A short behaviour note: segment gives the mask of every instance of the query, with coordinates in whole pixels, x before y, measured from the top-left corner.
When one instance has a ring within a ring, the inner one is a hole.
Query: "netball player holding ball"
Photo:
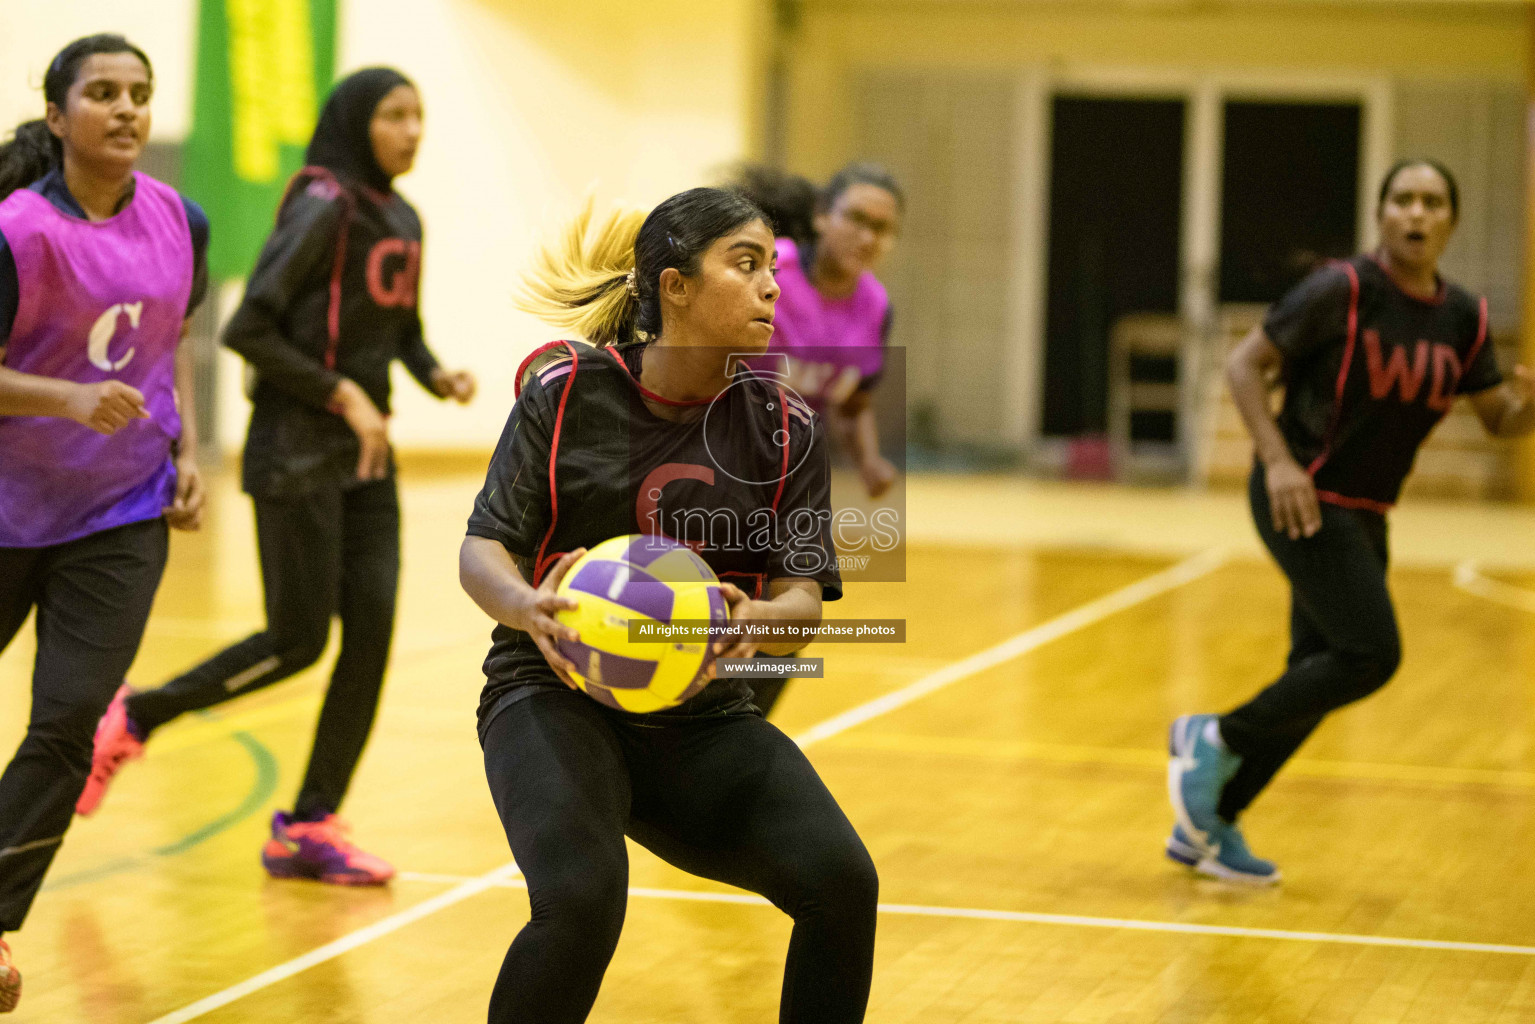
[[[573,688],[574,665],[555,646],[581,639],[555,616],[576,603],[554,591],[584,549],[619,535],[662,533],[691,547],[719,574],[733,623],[820,619],[822,602],[841,596],[829,531],[791,528],[829,521],[829,472],[819,422],[802,403],[728,357],[766,351],[779,289],[774,277],[774,237],[761,210],[737,193],[704,187],[669,198],[642,220],[619,216],[590,231],[585,217],[572,228],[562,251],[544,254],[532,283],[532,308],[593,344],[561,343],[535,354],[520,374],[522,386],[469,522],[459,567],[465,591],[496,621],[479,715],[487,778],[516,860],[528,879],[532,915],[507,952],[489,1009],[492,1023],[576,1024],[589,1014],[624,921],[628,875],[625,834],[682,869],[761,894],[794,919],[782,989],[782,1022],[857,1022],[863,1019],[871,978],[877,893],[875,867],[854,829],[796,744],[761,717],[743,680],[718,678],[675,708],[640,716],[614,709]],[[734,638],[721,644],[723,656],[786,655],[803,644],[760,645]],[[774,526],[758,542],[701,531],[764,521]]]
[[[1319,269],[1278,302],[1227,360],[1230,388],[1255,443],[1257,457],[1249,490],[1257,532],[1291,584],[1291,646],[1285,670],[1275,682],[1233,712],[1183,716],[1172,725],[1169,789],[1178,822],[1167,844],[1168,856],[1213,877],[1254,885],[1278,882],[1279,868],[1249,851],[1236,821],[1327,714],[1378,691],[1394,674],[1401,659],[1401,642],[1387,581],[1387,517],[1423,441],[1459,395],[1466,395],[1490,435],[1520,437],[1535,427],[1535,375],[1521,366],[1504,382],[1489,343],[1487,303],[1439,277],[1438,263],[1456,224],[1459,192],[1451,173],[1435,161],[1419,159],[1400,162],[1386,175],[1378,200],[1379,250]],[[1268,406],[1268,379],[1282,378],[1286,396],[1277,420]]]

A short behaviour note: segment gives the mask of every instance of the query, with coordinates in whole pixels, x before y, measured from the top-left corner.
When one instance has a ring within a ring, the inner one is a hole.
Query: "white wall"
[[[100,32],[120,32],[146,52],[155,68],[156,94],[153,111],[152,141],[179,142],[190,131],[194,62],[196,0],[0,0],[0,137],[8,136],[14,124],[43,116],[42,81],[53,55],[73,39]]]
[[[398,185],[422,213],[427,238],[422,299],[429,340],[447,365],[473,369],[481,378],[482,398],[467,410],[428,398],[400,371],[393,434],[401,447],[489,448],[510,408],[513,372],[525,353],[554,332],[512,308],[514,286],[537,239],[560,226],[590,189],[602,201],[652,205],[670,193],[707,181],[712,169],[748,150],[768,5],[762,0],[586,0],[578,4],[537,0],[342,0],[338,72],[380,62],[398,66],[419,83],[427,109],[427,132],[417,168]],[[154,141],[180,142],[190,129],[195,53],[196,0],[0,0],[0,131],[42,113],[41,82],[49,60],[68,40],[97,31],[120,31],[147,51],[157,71]],[[225,354],[220,371],[220,435],[226,447],[238,447],[248,413],[240,387],[240,361]]]
[[[416,168],[396,185],[420,210],[426,230],[421,305],[429,342],[446,366],[471,368],[480,378],[481,397],[467,409],[439,402],[423,393],[402,369],[397,369],[392,437],[400,448],[486,448],[493,446],[512,403],[514,370],[528,351],[557,334],[512,305],[517,281],[537,241],[558,230],[590,190],[601,201],[651,205],[668,195],[708,180],[711,170],[748,149],[759,7],[757,0],[589,0],[579,5],[508,0],[345,0],[337,73],[380,62],[397,66],[419,84],[426,110],[426,132]],[[222,373],[220,431],[227,444],[238,444],[247,417],[237,371]],[[225,371],[237,369],[237,360],[226,356]]]

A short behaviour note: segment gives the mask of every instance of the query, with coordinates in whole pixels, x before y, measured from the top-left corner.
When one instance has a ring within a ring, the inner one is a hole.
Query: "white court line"
[[[931,673],[904,687],[826,720],[794,738],[801,747],[806,747],[897,709],[971,676],[994,667],[1159,595],[1207,575],[1225,562],[1226,554],[1219,550],[1210,550],[1191,557],[1167,569],[1089,602],[953,664]]]
[[[881,914],[940,918],[1000,921],[1031,924],[1181,934],[1459,952],[1504,954],[1535,957],[1535,946],[1420,939],[1384,936],[1244,927],[999,910],[882,903],[877,908]],[[753,894],[633,887],[627,893],[632,897],[665,900],[772,906],[767,900]],[[400,880],[444,884],[466,880],[462,876],[401,872]],[[493,884],[502,888],[527,888],[524,879],[510,879]]]
[[[1467,560],[1456,566],[1454,573],[1454,586],[1466,592],[1508,606],[1535,613],[1535,591],[1513,585],[1488,577],[1481,572],[1478,563],[1473,560]]]
[[[301,956],[252,977],[243,982],[156,1019],[150,1024],[184,1024],[319,964],[323,963],[400,929],[409,924],[510,881],[519,872],[515,864],[508,864],[477,877],[457,879],[458,884],[452,889],[405,910],[394,914]]]
[[[901,707],[948,686],[1210,573],[1225,562],[1225,554],[1211,549],[1086,604],[922,678],[905,687],[818,724],[794,740],[803,748]],[[479,877],[463,881],[454,876],[408,876],[414,880],[461,881],[456,888],[422,904],[392,916],[156,1020],[150,1024],[184,1024],[221,1007],[392,932],[401,927],[498,885],[516,874],[515,865],[507,865]],[[724,902],[755,901],[757,897],[724,895]],[[631,890],[631,894],[645,895],[651,890]]]

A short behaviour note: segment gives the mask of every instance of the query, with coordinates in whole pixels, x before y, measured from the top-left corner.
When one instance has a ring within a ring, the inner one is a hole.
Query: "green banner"
[[[197,40],[197,66],[192,130],[185,147],[183,191],[203,206],[213,224],[208,266],[214,279],[247,277],[273,222],[276,206],[290,177],[299,168],[322,101],[333,79],[338,0],[200,0]]]

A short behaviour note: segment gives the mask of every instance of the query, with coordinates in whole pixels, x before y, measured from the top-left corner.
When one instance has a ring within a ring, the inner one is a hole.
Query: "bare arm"
[[[1269,406],[1269,381],[1275,377],[1283,363],[1283,354],[1258,326],[1226,358],[1226,375],[1229,389],[1254,443],[1258,458],[1263,461],[1274,529],[1294,539],[1313,536],[1321,527],[1321,517],[1315,487],[1308,473],[1297,463],[1280,431]]]
[[[105,435],[111,435],[133,420],[148,417],[142,393],[127,384],[113,380],[90,384],[25,373],[0,365],[0,415],[57,417],[75,421]],[[4,358],[5,349],[0,346],[0,361]]]
[[[1535,429],[1535,372],[1521,365],[1514,368],[1512,378],[1495,387],[1471,394],[1470,401],[1488,433],[1496,437],[1511,438],[1523,436]]]
[[[190,322],[183,324],[182,339],[178,346],[175,365],[175,389],[181,424],[181,434],[177,441],[175,452],[175,466],[177,474],[176,490],[172,505],[165,510],[168,524],[176,529],[192,531],[200,527],[205,495],[197,462],[198,442],[195,395],[196,376],[195,372],[196,356],[194,346],[188,341]]]
[[[722,584],[721,589],[730,607],[732,622],[748,622],[759,623],[788,620],[819,623],[822,617],[821,584],[814,580],[800,577],[785,577],[769,580],[767,600],[752,600],[732,584]],[[746,638],[733,641],[723,641],[715,646],[718,657],[747,658],[759,652],[774,656],[787,656],[805,647],[811,640],[796,640],[770,644],[761,644]]]
[[[894,482],[896,471],[895,466],[881,455],[878,422],[867,391],[855,391],[845,402],[831,407],[829,418],[833,429],[852,455],[866,489],[870,497],[877,498],[884,494]]]
[[[553,640],[556,635],[573,641],[579,638],[576,630],[557,621],[554,614],[561,609],[572,610],[578,606],[574,600],[556,595],[555,589],[569,568],[586,549],[577,549],[559,558],[537,589],[531,585],[513,557],[501,543],[487,538],[468,535],[461,546],[459,566],[460,585],[482,610],[498,623],[530,635],[558,677],[568,686],[576,688],[569,674],[576,669],[556,648]]]

